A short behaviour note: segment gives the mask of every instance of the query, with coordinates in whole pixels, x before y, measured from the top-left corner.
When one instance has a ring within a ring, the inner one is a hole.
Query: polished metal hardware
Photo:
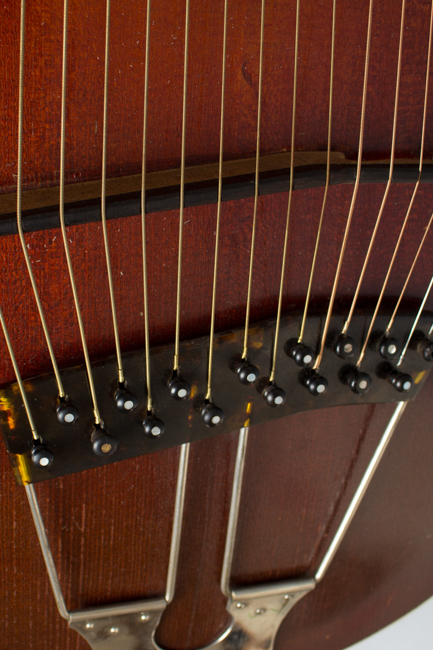
[[[239,588],[230,588],[230,573],[235,541],[248,436],[248,427],[240,430],[221,579],[221,591],[228,597],[227,610],[232,616],[230,624],[219,638],[201,650],[273,650],[275,640],[280,624],[291,609],[300,599],[314,589],[317,583],[322,580],[343,539],[406,407],[406,402],[399,402],[386,428],[351,502],[321,563],[314,576],[267,584],[262,584]],[[155,640],[155,632],[165,608],[174,596],[181,532],[189,452],[189,445],[182,445],[180,456],[168,574],[165,597],[72,612],[67,611],[33,485],[27,485],[26,490],[36,529],[59,613],[69,622],[70,627],[80,633],[93,650],[160,650]]]

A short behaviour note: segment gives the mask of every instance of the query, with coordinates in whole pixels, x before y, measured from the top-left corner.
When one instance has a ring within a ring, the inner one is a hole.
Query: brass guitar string
[[[433,221],[433,213],[431,215],[423,236],[416,253],[410,269],[408,273],[403,287],[401,291],[394,310],[391,316],[387,326],[385,330],[384,336],[388,336],[392,327],[397,313],[409,282],[413,272],[418,260],[420,254],[423,247]]]
[[[394,111],[392,131],[390,159],[389,175],[382,200],[368,247],[349,312],[348,316],[342,330],[342,334],[347,334],[355,309],[361,287],[370,258],[373,247],[388,197],[392,182],[394,168],[397,127],[399,96],[401,76],[401,67],[403,46],[406,0],[403,0],[402,4],[401,15],[399,43],[397,67],[397,75],[395,93]]]
[[[408,222],[421,180],[425,140],[426,119],[430,71],[431,53],[433,25],[433,0],[432,0],[430,16],[430,25],[428,45],[426,73],[423,113],[421,139],[419,170],[418,179],[415,185],[411,198],[394,250],[376,305],[375,309],[356,364],[356,368],[359,369],[366,352],[367,347],[381,303],[389,278],[391,274],[398,251]]]
[[[295,42],[294,61],[293,84],[292,112],[291,141],[290,174],[288,203],[285,230],[283,252],[278,303],[275,329],[274,336],[274,342],[269,381],[270,385],[274,382],[275,376],[281,315],[287,253],[291,209],[293,189],[294,157],[295,136],[296,114],[297,83],[298,61],[299,33],[300,0],[297,0],[296,5]]]
[[[415,331],[424,308],[426,302],[429,296],[431,289],[433,285],[433,276],[432,276],[425,294],[415,318],[414,322],[404,345],[397,363],[396,366],[399,367],[403,361],[413,335]],[[433,324],[428,333],[428,336],[430,336],[433,329]]]
[[[255,169],[255,178],[254,199],[252,229],[251,237],[249,270],[247,296],[244,337],[242,359],[246,361],[248,354],[248,338],[252,285],[252,278],[254,258],[257,216],[259,191],[260,169],[260,136],[261,118],[262,96],[263,60],[264,31],[265,17],[265,0],[262,0],[261,5],[260,35],[259,56],[258,98],[257,103],[257,121],[256,144]]]
[[[188,62],[189,26],[190,0],[186,0],[185,21],[184,48],[184,64],[183,87],[182,112],[181,158],[180,179],[180,201],[179,224],[178,251],[177,293],[176,302],[175,344],[174,358],[173,363],[173,372],[177,373],[179,369],[179,351],[180,333],[181,301],[182,260],[183,244],[183,228],[185,193],[185,159],[186,137],[187,96]]]
[[[358,150],[357,169],[354,188],[343,238],[338,261],[329,303],[322,335],[318,354],[312,370],[316,370],[319,368],[323,355],[338,284],[352,220],[360,182],[365,119],[365,115],[368,81],[369,64],[370,56],[371,36],[373,5],[373,0],[370,0],[369,5],[365,60],[361,112],[359,141]]]
[[[332,110],[333,94],[334,72],[335,36],[336,16],[336,0],[333,0],[332,24],[331,45],[330,83],[329,96],[328,123],[328,136],[326,168],[326,178],[325,185],[318,228],[313,256],[303,315],[298,340],[299,344],[303,343],[305,327],[307,318],[313,280],[316,264],[319,247],[321,233],[327,198],[330,179],[331,138],[332,126]]]
[[[147,388],[147,409],[148,413],[152,413],[151,377],[150,379],[150,353],[149,332],[148,299],[147,257],[146,230],[146,210],[145,206],[146,188],[146,167],[147,145],[147,128],[148,106],[148,80],[149,74],[150,24],[151,0],[147,0],[146,9],[146,43],[145,50],[144,95],[143,134],[142,159],[141,207],[142,262],[143,270],[143,289],[144,311],[145,354],[146,390]]]
[[[223,41],[221,85],[220,133],[219,138],[219,164],[218,187],[217,212],[214,255],[213,285],[212,290],[212,295],[211,318],[209,340],[208,374],[207,379],[207,389],[205,399],[210,402],[212,398],[212,372],[213,350],[215,320],[216,300],[219,242],[221,213],[222,199],[223,155],[224,133],[224,116],[225,94],[226,61],[227,39],[227,18],[228,0],[224,0],[223,37]]]
[[[110,256],[106,214],[106,163],[107,141],[107,123],[108,101],[109,61],[110,35],[110,18],[111,0],[107,0],[106,5],[106,22],[105,45],[104,80],[103,116],[102,133],[102,162],[101,203],[101,215],[103,236],[108,280],[110,301],[112,316],[118,370],[118,381],[119,385],[123,386],[125,380],[124,376],[120,343],[120,339],[117,320],[115,298]]]
[[[70,251],[69,246],[65,220],[64,202],[65,188],[65,141],[66,119],[66,92],[67,70],[67,43],[68,21],[68,0],[64,0],[63,23],[62,64],[61,93],[61,119],[60,142],[60,199],[59,203],[60,223],[65,253],[74,302],[77,318],[87,374],[93,407],[93,411],[96,425],[102,424],[98,406],[90,359],[87,346],[83,321],[81,313]]]
[[[36,429],[27,397],[24,385],[19,370],[11,341],[2,310],[0,307],[0,321],[7,347],[21,395],[33,438],[37,441],[42,440]]]
[[[27,268],[40,319],[49,353],[58,389],[59,396],[60,400],[66,397],[46,321],[33,270],[24,235],[22,219],[22,166],[23,144],[23,115],[24,93],[24,60],[25,38],[25,20],[26,0],[21,0],[20,27],[19,59],[18,108],[18,141],[17,164],[17,225],[19,237]]]

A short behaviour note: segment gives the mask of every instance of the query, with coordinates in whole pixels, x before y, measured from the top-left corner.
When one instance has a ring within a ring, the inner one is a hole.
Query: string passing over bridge
[[[214,647],[239,647],[242,631],[255,647],[273,641],[285,613],[324,577],[408,402],[419,397],[433,363],[433,335],[431,241],[432,203],[431,66],[433,2],[388,2],[393,27],[379,37],[374,25],[385,23],[386,8],[367,0],[345,16],[338,0],[329,0],[318,8],[306,0],[284,3],[246,2],[251,10],[244,18],[230,0],[223,0],[214,11],[182,0],[168,19],[162,2],[148,0],[137,9],[131,0],[122,12],[113,0],[107,0],[87,9],[97,22],[96,54],[77,71],[91,40],[83,39],[84,21],[72,0],[50,0],[50,33],[56,44],[49,117],[31,108],[39,95],[33,75],[34,52],[46,32],[36,1],[22,0],[13,22],[19,31],[14,92],[15,129],[4,137],[13,156],[13,174],[4,171],[0,193],[0,245],[4,262],[1,279],[0,322],[4,337],[0,419],[3,438],[16,482],[26,488],[60,613],[95,648],[110,647],[103,636],[123,627],[142,643],[151,643],[165,607],[174,597],[190,444],[240,431],[221,579],[231,623]],[[231,573],[249,428],[273,422],[276,428],[290,416],[337,407],[368,407],[394,403],[394,412],[319,567],[295,581],[232,588]],[[69,611],[63,598],[33,484],[125,461],[177,447],[180,455],[166,597],[108,609]],[[249,628],[247,609],[255,619],[275,607],[279,614],[263,624],[263,634]],[[313,27],[325,35],[323,46],[306,34]],[[153,626],[141,629],[136,615],[151,616]]]

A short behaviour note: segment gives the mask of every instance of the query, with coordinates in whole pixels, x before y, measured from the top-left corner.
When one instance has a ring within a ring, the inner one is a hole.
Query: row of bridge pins
[[[401,353],[401,346],[397,339],[377,333],[372,337],[372,348],[377,351],[384,360],[379,366],[377,372],[378,376],[386,380],[400,393],[406,393],[412,388],[413,382],[411,376],[398,370],[391,364]],[[316,358],[315,350],[296,339],[290,339],[285,346],[286,353],[303,370],[300,375],[300,381],[314,397],[325,393],[328,387],[328,381],[313,369]],[[356,366],[348,364],[340,372],[340,380],[358,395],[368,393],[373,380],[369,374],[358,370]],[[100,425],[94,425],[91,440],[93,452],[100,457],[111,456],[116,450],[118,445],[117,440]],[[70,400],[57,398],[54,407],[58,421],[65,426],[72,426],[79,417],[78,411]],[[340,358],[348,361],[355,356],[357,349],[356,340],[345,334],[341,334],[336,337],[331,346],[335,354]],[[118,386],[113,395],[116,406],[121,412],[130,413],[138,406],[138,399],[127,387],[125,383]],[[259,377],[259,369],[246,359],[240,359],[232,366],[240,382],[245,385],[254,385]],[[185,400],[191,395],[191,385],[175,371],[168,382],[169,395],[176,400]],[[51,466],[55,456],[41,440],[34,440],[31,452],[32,461],[36,466],[44,468]],[[224,419],[224,412],[210,400],[206,399],[200,409],[204,424],[209,427],[219,426]],[[276,407],[281,406],[286,401],[286,392],[272,381],[264,384],[262,394],[269,406]],[[144,433],[151,438],[158,438],[165,432],[165,426],[162,420],[149,411],[142,422]],[[433,362],[433,342],[421,332],[415,332],[412,338],[412,344],[426,361]]]
[[[400,371],[396,368],[390,362],[398,358],[401,353],[401,347],[398,340],[378,332],[372,338],[372,349],[379,352],[384,361],[378,368],[377,373],[379,377],[386,380],[400,393],[406,393],[412,388],[413,382],[412,377],[408,374]],[[316,354],[312,348],[296,339],[290,339],[285,346],[286,353],[303,370],[300,375],[300,381],[314,397],[324,394],[329,386],[326,378],[320,375],[313,369],[316,359]],[[357,394],[367,394],[372,384],[372,379],[369,374],[361,371],[355,366],[349,364],[342,369],[339,379]],[[345,334],[340,334],[333,341],[331,347],[336,355],[343,360],[349,360],[354,357],[357,352],[357,343],[353,338]],[[427,362],[433,362],[433,342],[421,332],[416,332],[413,337],[413,345]],[[283,404],[286,398],[285,391],[274,383],[270,383],[263,389],[263,396],[270,406],[277,407]],[[251,383],[245,379],[247,372],[253,369],[257,372],[256,379],[258,375],[258,369],[248,364],[247,360],[242,360],[237,369],[240,381],[244,383]]]

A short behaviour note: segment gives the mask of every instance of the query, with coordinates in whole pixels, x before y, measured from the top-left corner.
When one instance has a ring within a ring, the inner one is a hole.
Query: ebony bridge
[[[408,401],[415,398],[431,367],[433,346],[428,337],[433,317],[428,312],[420,316],[413,334],[413,315],[399,315],[395,320],[392,339],[383,340],[380,333],[385,331],[389,316],[384,312],[376,320],[376,330],[366,351],[361,372],[355,369],[356,352],[336,343],[344,319],[336,314],[331,319],[327,346],[320,367],[320,374],[312,371],[314,352],[305,345],[306,354],[298,355],[299,318],[297,314],[282,319],[277,354],[278,370],[273,384],[268,384],[275,330],[275,321],[266,321],[251,327],[249,334],[250,347],[248,362],[251,371],[244,376],[239,370],[244,330],[240,329],[216,335],[214,341],[214,370],[212,402],[205,401],[209,339],[205,337],[182,342],[180,349],[180,375],[187,388],[176,395],[172,389],[172,346],[152,348],[150,353],[154,410],[152,427],[148,428],[149,415],[146,404],[145,356],[143,350],[124,355],[125,386],[119,390],[115,357],[91,365],[103,423],[95,428],[86,370],[81,366],[60,371],[68,398],[59,404],[54,374],[44,375],[24,382],[34,420],[44,445],[51,455],[48,463],[43,455],[36,454],[19,388],[16,383],[1,391],[1,421],[3,434],[18,484],[28,484],[184,444],[303,411],[343,405]],[[369,326],[370,315],[360,312],[354,315],[350,329],[355,348]],[[304,337],[305,343],[318,341],[323,325],[323,317],[312,315],[307,319]],[[209,410],[217,414],[213,421],[208,416]]]

